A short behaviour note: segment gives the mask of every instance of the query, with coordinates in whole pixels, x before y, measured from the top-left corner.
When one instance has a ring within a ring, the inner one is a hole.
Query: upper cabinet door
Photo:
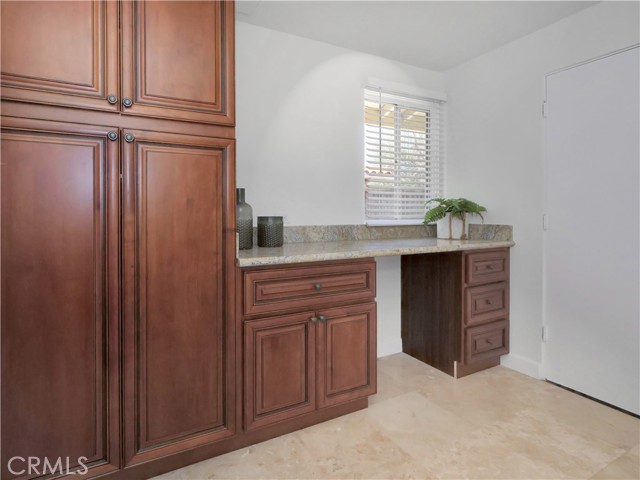
[[[233,2],[223,1],[140,1],[134,2],[126,1],[122,3],[123,79],[122,113],[180,120],[230,125],[234,123],[234,19]]]
[[[3,99],[103,110],[117,111],[119,107],[118,36],[118,3],[111,1],[38,2],[26,1],[22,2],[1,2],[1,95]]]

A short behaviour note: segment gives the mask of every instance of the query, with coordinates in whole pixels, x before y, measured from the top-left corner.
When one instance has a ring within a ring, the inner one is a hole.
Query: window
[[[442,196],[443,164],[443,100],[424,99],[383,91],[378,88],[366,87],[364,96],[365,150],[365,211],[367,224],[418,224],[422,222],[426,200]]]

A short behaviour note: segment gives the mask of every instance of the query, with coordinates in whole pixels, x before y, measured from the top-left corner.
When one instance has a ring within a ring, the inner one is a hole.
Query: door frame
[[[617,50],[551,71],[544,76],[543,117],[543,205],[542,266],[542,333],[540,370],[540,378],[547,379],[550,370],[548,360],[547,335],[552,335],[549,331],[549,320],[547,312],[548,307],[547,288],[548,269],[547,264],[548,246],[548,236],[549,220],[547,216],[549,209],[549,183],[548,179],[549,171],[549,156],[548,145],[549,141],[546,123],[546,108],[548,97],[548,80],[550,76],[582,66],[616,55],[635,49],[640,48],[640,42]]]

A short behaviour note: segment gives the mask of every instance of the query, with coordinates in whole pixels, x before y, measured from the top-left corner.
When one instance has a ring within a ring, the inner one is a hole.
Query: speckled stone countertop
[[[285,243],[283,247],[273,248],[263,248],[255,247],[250,250],[241,250],[238,254],[238,265],[242,267],[283,264],[371,257],[417,254],[511,247],[516,244],[511,240],[444,240],[425,237],[427,238],[405,238],[374,240],[359,240],[295,243]]]

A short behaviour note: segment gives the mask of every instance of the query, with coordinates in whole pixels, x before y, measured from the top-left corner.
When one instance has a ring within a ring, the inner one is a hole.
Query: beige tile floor
[[[378,394],[371,398],[367,409],[156,477],[162,479],[395,479],[403,478],[427,479],[640,479],[640,420],[542,381],[536,380],[503,367],[497,367],[462,379],[456,380],[404,354],[398,354],[378,360]]]

